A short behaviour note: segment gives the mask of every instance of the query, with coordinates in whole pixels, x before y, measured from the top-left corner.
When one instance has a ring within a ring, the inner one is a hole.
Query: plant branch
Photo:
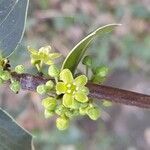
[[[139,93],[129,91],[117,88],[101,85],[90,83],[88,83],[87,86],[88,87],[90,92],[89,95],[90,98],[95,98],[101,100],[105,99],[115,103],[119,103],[122,104],[135,106],[143,108],[150,108],[150,95],[147,95]],[[28,74],[20,74],[12,73],[13,78],[14,78],[19,81],[20,81],[21,85],[21,86],[23,90],[36,91],[36,88],[38,85],[46,83],[49,79],[44,78],[40,76],[36,76]]]
[[[113,102],[122,104],[135,106],[143,108],[150,108],[150,95],[147,95],[139,93],[134,92],[121,89],[107,86],[94,84],[92,83],[88,83],[87,85],[90,91],[89,97],[100,99],[105,99],[110,101]]]

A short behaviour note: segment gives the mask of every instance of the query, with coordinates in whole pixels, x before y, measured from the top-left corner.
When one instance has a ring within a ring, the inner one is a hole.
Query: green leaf
[[[17,124],[14,119],[13,119],[4,111],[0,108],[0,150],[32,150],[32,136],[26,131]]]
[[[70,52],[66,58],[62,66],[62,70],[66,68],[70,69],[70,70],[73,74],[77,66],[83,57],[88,47],[89,47],[93,40],[97,35],[102,36],[112,31],[116,26],[121,25],[119,24],[109,24],[107,25],[106,25],[97,29],[91,33],[79,42]]]
[[[24,33],[24,28],[27,15],[27,12],[29,0],[0,0],[0,53],[1,53],[3,57],[8,57],[16,48],[21,41]]]

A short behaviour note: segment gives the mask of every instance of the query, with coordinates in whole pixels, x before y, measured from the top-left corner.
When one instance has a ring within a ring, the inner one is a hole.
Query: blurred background
[[[24,50],[27,45],[37,48],[50,44],[54,50],[59,52],[66,56],[73,46],[89,33],[98,27],[110,23],[122,23],[114,32],[102,38],[97,38],[88,51],[95,59],[94,61],[95,65],[107,65],[111,71],[105,83],[107,85],[143,93],[150,95],[150,12],[150,0],[31,0],[30,4],[24,39],[22,45],[10,58],[12,66],[23,63],[27,67],[29,72],[35,73],[35,70],[31,69],[30,61],[28,53]],[[0,87],[0,106],[11,114],[17,121],[20,124],[34,135],[35,150],[108,150],[150,150],[150,110],[142,109],[135,107],[113,104],[113,106],[104,110],[100,119],[94,122],[87,118],[79,118],[73,122],[68,130],[61,132],[56,129],[55,124],[55,118],[48,120],[44,119],[43,110],[41,103],[41,97],[37,94],[32,92],[22,91],[16,95],[11,92],[8,88],[8,86]]]

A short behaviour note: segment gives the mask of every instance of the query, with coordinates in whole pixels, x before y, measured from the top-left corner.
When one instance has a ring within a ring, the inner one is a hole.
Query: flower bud
[[[97,120],[100,116],[100,112],[98,108],[96,107],[92,107],[87,110],[87,115],[93,120]]]
[[[40,94],[41,94],[41,95],[46,93],[46,88],[44,84],[38,86],[37,87],[36,91]]]
[[[80,115],[86,115],[87,109],[87,107],[85,107],[81,108],[83,107],[79,108],[79,111]]]
[[[109,69],[107,67],[103,66],[101,67],[97,67],[94,72],[96,76],[103,77],[105,77],[108,73]]]
[[[3,73],[1,73],[0,77],[4,80],[6,81],[10,79],[10,73],[7,71],[3,71]]]
[[[82,103],[79,102],[75,100],[73,102],[72,100],[72,105],[69,107],[72,109],[78,109],[81,105]]]
[[[91,56],[85,56],[83,60],[82,59],[82,64],[87,65],[85,66],[91,67],[92,65],[92,60]]]
[[[47,91],[51,90],[54,86],[54,85],[53,81],[50,80],[46,82],[46,87]]]
[[[14,92],[16,93],[20,90],[21,86],[19,82],[17,81],[13,81],[10,85],[10,89]]]
[[[55,113],[59,115],[63,115],[66,111],[66,108],[62,105],[58,105],[55,110]]]
[[[93,83],[102,83],[107,79],[105,77],[101,77],[96,75],[93,75],[92,80]]]
[[[66,109],[65,114],[68,118],[72,118],[73,116],[73,111],[69,110],[67,110]]]
[[[48,74],[52,77],[58,77],[60,72],[58,68],[54,65],[51,65],[48,70]]]
[[[69,119],[65,117],[60,117],[56,119],[56,125],[59,130],[64,130],[68,128],[69,124]]]
[[[57,104],[56,99],[52,97],[47,97],[49,98],[46,98],[42,100],[42,105],[46,108],[44,109],[50,110],[54,110]]]
[[[17,65],[15,68],[16,73],[21,74],[25,72],[25,69],[23,65]]]

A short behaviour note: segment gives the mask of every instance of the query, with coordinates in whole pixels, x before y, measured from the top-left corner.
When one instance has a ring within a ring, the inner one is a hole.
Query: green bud
[[[96,75],[93,75],[92,80],[93,83],[102,83],[107,79],[105,77],[101,77]]]
[[[64,130],[68,128],[69,124],[69,119],[65,117],[60,117],[56,119],[56,125],[59,130]]]
[[[103,102],[103,106],[108,107],[112,106],[112,102],[105,100]]]
[[[41,94],[41,95],[46,93],[46,88],[44,84],[42,84],[38,86],[37,87],[36,91],[40,94]]]
[[[107,67],[103,66],[101,67],[97,67],[94,72],[95,75],[101,77],[105,77],[108,73],[109,69]]]
[[[88,106],[90,104],[88,103],[81,103],[81,108],[84,108]]]
[[[79,116],[79,110],[69,110],[69,109],[65,111],[65,115],[69,118],[70,118],[70,119],[74,117]]]
[[[46,85],[47,91],[51,90],[54,86],[54,85],[53,81],[50,80],[46,82]]]
[[[54,65],[51,65],[48,70],[48,74],[52,77],[58,77],[60,72],[58,68]]]
[[[9,86],[12,91],[16,93],[20,90],[21,86],[19,82],[18,81],[14,81],[9,85],[11,86]]]
[[[72,109],[78,109],[81,105],[82,103],[79,102],[75,100],[71,103],[73,104],[69,107]]]
[[[57,104],[56,99],[52,97],[47,97],[49,98],[46,98],[42,100],[42,105],[46,108],[44,109],[50,110],[54,110]]]
[[[69,118],[72,118],[73,116],[73,111],[72,111],[68,109],[68,110],[65,111],[65,115]]]
[[[7,71],[3,71],[0,76],[2,79],[6,81],[10,79],[10,73]]]
[[[44,114],[45,118],[49,118],[53,116],[54,116],[54,112],[49,110],[45,109]]]
[[[79,108],[79,111],[80,115],[86,115],[87,109],[87,107],[85,107],[81,108],[83,107]]]
[[[58,105],[55,109],[55,113],[59,115],[63,115],[66,111],[66,108],[62,105]]]
[[[25,69],[23,65],[17,65],[15,68],[16,73],[21,74],[25,72]]]
[[[87,110],[87,115],[93,120],[97,120],[100,116],[100,112],[98,108],[96,107],[92,107]]]
[[[82,59],[82,64],[87,65],[85,66],[91,67],[92,65],[92,60],[91,56],[85,56],[83,60]]]

